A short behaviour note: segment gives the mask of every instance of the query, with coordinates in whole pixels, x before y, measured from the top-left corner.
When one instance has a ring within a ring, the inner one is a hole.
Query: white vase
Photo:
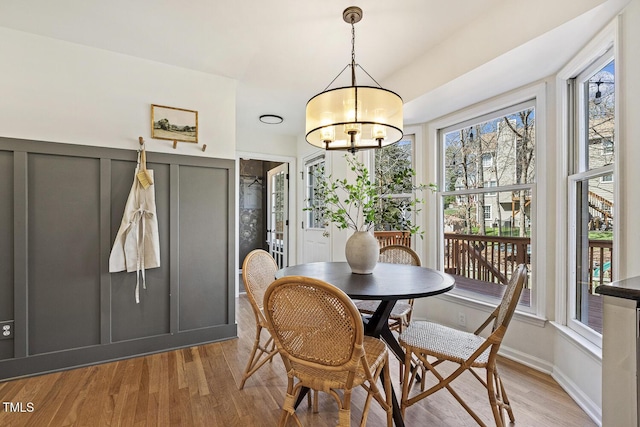
[[[377,240],[371,233],[364,231],[356,231],[347,241],[345,247],[345,253],[347,261],[353,273],[360,274],[371,274],[376,265],[379,255],[379,244]]]

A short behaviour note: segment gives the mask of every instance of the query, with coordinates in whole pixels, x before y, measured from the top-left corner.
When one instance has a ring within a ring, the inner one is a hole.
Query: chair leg
[[[318,407],[318,394],[319,392],[315,390],[309,389],[308,393],[307,394],[307,399],[308,407],[312,408],[313,413],[317,413],[319,412]]]
[[[390,370],[387,359],[385,366],[382,372],[387,408],[386,412],[387,414],[387,427],[393,427],[393,413],[392,392],[391,375]]]
[[[376,370],[371,376],[368,387],[366,383],[361,386],[367,390],[367,395],[363,409],[360,426],[363,427],[366,425],[371,398],[375,398],[376,400],[387,413],[387,423],[388,427],[393,427],[393,422],[391,384],[391,380],[389,370],[389,359],[387,354],[383,363],[378,366]],[[380,390],[377,385],[378,379],[382,379],[383,387],[386,396],[383,398]]]
[[[339,417],[337,427],[350,427],[350,418],[351,390],[345,390],[344,393],[342,406],[339,410]]]
[[[511,423],[515,423],[515,417],[511,406],[505,389],[502,382],[501,378],[498,375],[498,380],[500,385],[502,396],[503,402],[508,414]]]
[[[515,418],[503,383],[499,375],[496,367],[492,370],[494,371],[488,370],[487,375],[487,385],[491,380],[492,387],[487,387],[489,391],[489,397],[491,401],[491,395],[495,396],[493,401],[491,402],[494,416],[497,424],[496,412],[498,414],[501,424],[505,425],[503,410],[506,410],[511,423],[515,423]],[[493,388],[493,391],[490,389]]]
[[[403,393],[401,407],[404,413],[405,408],[412,405],[438,391],[446,388],[449,392],[474,419],[481,427],[486,427],[486,425],[472,409],[450,385],[453,380],[469,369],[469,366],[461,365],[454,371],[446,377],[442,376],[435,367],[444,361],[439,359],[432,363],[427,360],[427,355],[416,353],[416,356],[427,371],[432,373],[438,381],[437,383],[428,389],[408,399],[408,394],[411,384],[414,381],[417,367],[409,381],[409,375],[406,371],[410,369],[411,357],[411,349],[405,348],[406,353],[405,376],[406,384],[403,384]],[[497,427],[503,427],[500,423]]]
[[[363,408],[361,420],[360,425],[362,427],[366,425],[367,418],[370,405],[372,397],[373,397],[374,393],[379,393],[375,385],[376,384],[371,383],[367,389],[367,394]],[[374,380],[378,377],[374,374]],[[378,371],[376,374],[380,373]]]
[[[242,378],[239,387],[240,390],[242,390],[247,379],[251,376],[263,365],[268,361],[272,360],[273,356],[277,353],[277,349],[275,349],[275,343],[271,336],[263,346],[261,343],[261,335],[262,327],[260,324],[256,324],[256,334],[253,347]]]
[[[285,427],[289,418],[292,417],[295,421],[298,426],[302,427],[301,423],[295,412],[295,404],[297,397],[301,390],[301,384],[299,384],[294,387],[294,381],[292,377],[288,377],[288,382],[287,391],[283,405],[281,415],[279,422],[279,427]]]
[[[402,416],[404,417],[407,406],[408,396],[410,389],[410,385],[413,379],[414,378],[410,378],[412,360],[413,358],[413,351],[409,348],[405,348],[405,357],[403,373],[402,381],[401,410]],[[416,368],[417,371],[417,365]]]
[[[487,369],[487,386],[488,396],[490,403],[494,419],[497,427],[504,427],[504,418],[503,413],[497,393],[499,393],[499,386],[496,390],[497,379],[491,369]]]

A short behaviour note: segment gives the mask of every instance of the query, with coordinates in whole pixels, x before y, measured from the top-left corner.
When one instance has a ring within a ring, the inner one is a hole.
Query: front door
[[[279,268],[287,267],[288,263],[288,193],[289,189],[288,180],[288,164],[284,163],[279,166],[268,171],[267,176],[267,240],[268,250],[275,260]]]

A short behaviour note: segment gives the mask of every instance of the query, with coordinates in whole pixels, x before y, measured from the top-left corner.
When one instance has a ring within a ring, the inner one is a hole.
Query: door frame
[[[283,218],[281,245],[277,245],[277,226],[273,223],[278,221],[274,217],[274,209],[275,209],[273,197],[277,189],[274,188],[274,178],[285,173],[285,179],[283,183],[287,188],[282,190],[285,195],[288,191],[290,178],[289,175],[289,163],[281,163],[281,164],[267,171],[266,194],[267,209],[265,210],[267,227],[267,240],[268,250],[274,258],[280,269],[288,266],[289,238],[289,231],[290,225],[288,207],[289,203],[288,196],[284,197],[284,202],[282,208],[282,212],[286,214],[286,218]],[[275,248],[281,246],[280,251]]]
[[[246,159],[287,163],[289,166],[289,173],[290,177],[289,182],[288,201],[289,229],[288,242],[289,254],[288,252],[289,265],[294,265],[298,262],[296,261],[297,247],[297,230],[298,216],[296,212],[297,202],[296,196],[297,192],[297,180],[292,179],[298,175],[297,157],[288,156],[272,155],[264,153],[241,151],[236,151],[235,202],[236,212],[239,212],[240,167],[240,159]],[[239,221],[235,217],[235,244],[236,250],[234,256],[236,269],[235,296],[239,296],[239,273],[241,269],[241,263],[239,259]]]

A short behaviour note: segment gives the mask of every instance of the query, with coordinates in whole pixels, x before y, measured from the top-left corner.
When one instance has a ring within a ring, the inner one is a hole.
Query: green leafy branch
[[[307,211],[314,211],[318,217],[324,221],[325,226],[332,222],[340,229],[351,229],[355,231],[369,231],[377,225],[384,225],[392,229],[407,231],[413,234],[422,234],[419,227],[412,222],[410,216],[420,211],[418,206],[425,201],[415,197],[390,197],[394,194],[421,191],[427,188],[434,189],[435,185],[416,185],[412,184],[416,171],[407,167],[394,169],[393,173],[385,175],[385,179],[371,180],[369,170],[352,155],[344,155],[350,169],[355,175],[355,180],[350,181],[346,179],[334,179],[331,175],[325,176],[323,168],[319,168],[314,176],[316,184],[314,188],[313,202],[303,209]]]

